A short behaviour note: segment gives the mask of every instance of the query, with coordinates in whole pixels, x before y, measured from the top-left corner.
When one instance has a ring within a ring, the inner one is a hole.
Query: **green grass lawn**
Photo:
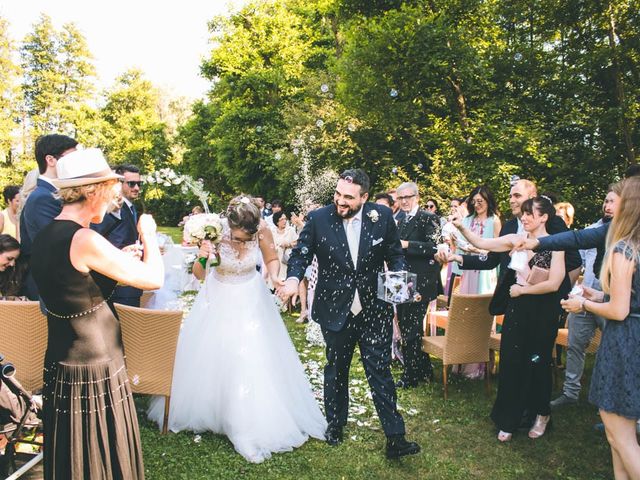
[[[161,435],[156,426],[145,419],[144,412],[148,398],[137,397],[147,479],[397,479],[612,479],[609,447],[604,435],[593,430],[593,424],[599,420],[595,408],[584,400],[586,386],[580,402],[553,414],[553,424],[549,433],[539,440],[530,440],[524,431],[515,436],[511,444],[500,444],[488,415],[495,395],[495,378],[490,395],[486,394],[483,381],[471,381],[454,376],[450,377],[449,400],[444,402],[441,380],[441,363],[435,362],[437,382],[408,391],[399,391],[399,405],[403,411],[407,427],[408,438],[421,444],[422,452],[418,455],[397,461],[387,461],[384,456],[385,440],[370,400],[362,366],[356,353],[353,363],[350,388],[352,396],[351,420],[345,431],[345,443],[333,448],[318,440],[311,440],[293,452],[274,455],[270,460],[258,465],[250,464],[234,451],[230,442],[225,437],[205,433],[199,437],[189,432]],[[304,326],[294,323],[295,317],[285,315],[285,322],[315,389],[320,388],[317,372],[324,364],[323,350],[318,347],[310,347],[306,344]],[[590,375],[593,359],[589,358],[587,371]],[[563,376],[561,371],[556,387],[560,388]],[[394,376],[401,372],[395,367]]]
[[[173,242],[179,245],[182,241],[182,229],[179,227],[158,226],[158,233],[163,233],[168,235],[172,238]]]

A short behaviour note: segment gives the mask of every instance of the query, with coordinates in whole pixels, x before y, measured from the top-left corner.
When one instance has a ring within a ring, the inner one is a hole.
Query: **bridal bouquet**
[[[190,243],[199,245],[202,241],[209,240],[212,244],[216,245],[221,242],[223,230],[221,219],[217,214],[198,214],[190,216],[185,224],[183,236],[184,240]],[[210,265],[219,265],[220,261],[220,257],[216,250],[214,261]],[[201,258],[197,260],[202,264],[203,268],[206,268],[207,262],[207,258]]]

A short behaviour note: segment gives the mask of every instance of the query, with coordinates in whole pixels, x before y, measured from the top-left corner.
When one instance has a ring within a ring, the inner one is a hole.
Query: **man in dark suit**
[[[318,262],[318,281],[315,292],[312,317],[320,324],[327,347],[324,386],[325,410],[328,423],[326,439],[331,446],[341,442],[348,415],[348,403],[349,371],[355,346],[359,345],[361,356],[377,412],[387,437],[386,456],[392,458],[419,453],[420,447],[415,443],[406,441],[404,421],[396,407],[396,393],[390,368],[393,312],[391,306],[377,298],[377,278],[386,263],[391,271],[404,270],[404,260],[396,226],[390,209],[368,202],[369,178],[363,170],[355,169],[342,172],[336,187],[333,204],[311,212],[290,258],[288,265],[289,278],[277,291],[284,300],[297,292],[298,284],[315,254]]]
[[[399,325],[403,343],[404,371],[396,386],[400,388],[411,388],[417,386],[419,382],[431,380],[433,376],[432,366],[428,355],[422,351],[423,322],[429,302],[437,296],[440,265],[434,259],[437,241],[440,233],[439,219],[436,215],[419,208],[419,187],[413,182],[406,182],[397,187],[397,200],[406,217],[398,225],[401,244],[409,271],[417,275],[417,288],[422,301],[398,305],[397,309]]]
[[[498,313],[499,305],[506,303],[501,300],[509,296],[510,281],[508,275],[514,271],[508,268],[510,260],[509,252],[490,252],[486,255],[462,255],[442,253],[437,254],[436,258],[441,262],[452,261],[458,262],[462,270],[487,270],[492,269],[499,265],[500,269],[498,280],[491,307],[493,312]],[[537,186],[532,182],[521,178],[511,186],[509,201],[513,217],[502,226],[500,236],[515,233],[524,233],[524,229],[520,220],[522,214],[521,206],[526,200],[537,196]],[[567,273],[582,266],[582,260],[577,250],[568,250],[565,255],[565,265]],[[562,218],[556,215],[547,222],[547,232],[551,234],[568,231],[568,229]],[[566,294],[570,289],[570,282],[566,278],[560,290],[562,294]]]
[[[390,195],[393,201],[390,207],[393,212],[393,217],[396,223],[399,224],[405,218],[406,214],[400,207],[399,203],[397,199],[397,189],[392,189],[387,192],[388,195]]]
[[[20,227],[21,255],[27,259],[31,256],[32,243],[38,233],[52,221],[61,212],[62,206],[60,201],[53,196],[57,189],[50,180],[57,178],[56,166],[59,159],[66,154],[76,150],[77,141],[67,136],[58,134],[41,135],[36,141],[35,148],[35,154],[40,175],[37,181],[36,188],[32,191],[23,207],[20,217]],[[38,289],[29,271],[25,279],[27,296],[32,300],[39,300]]]
[[[138,240],[138,231],[137,227],[138,215],[134,202],[138,199],[142,183],[138,167],[131,165],[124,165],[116,167],[115,172],[124,177],[122,185],[122,205],[120,209],[107,214],[104,218],[102,224],[92,225],[93,229],[104,236],[116,247],[121,249],[135,245]],[[124,285],[118,285],[112,297],[113,302],[132,306],[139,307],[142,290]]]

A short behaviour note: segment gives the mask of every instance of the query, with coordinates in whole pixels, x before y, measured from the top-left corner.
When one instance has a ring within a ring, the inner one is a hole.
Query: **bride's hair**
[[[227,209],[227,216],[229,227],[240,229],[251,235],[255,234],[259,228],[261,217],[260,209],[256,200],[252,197],[245,195],[241,195],[232,199]]]

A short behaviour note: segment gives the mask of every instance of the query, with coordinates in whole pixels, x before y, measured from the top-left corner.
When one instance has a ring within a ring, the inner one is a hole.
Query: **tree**
[[[166,124],[160,120],[160,91],[147,80],[139,70],[129,70],[116,79],[115,84],[106,93],[106,102],[100,113],[100,117],[104,123],[104,137],[102,146],[111,162],[115,164],[134,164],[149,172],[167,165],[171,157],[171,141],[166,130]]]
[[[0,17],[0,69],[3,73],[0,77],[0,163],[4,165],[10,165],[13,159],[14,138],[17,122],[20,118],[19,104],[20,98],[17,80],[20,72],[19,68],[12,59],[14,48],[13,42],[9,35],[8,28],[9,24],[6,20]]]
[[[92,97],[92,78],[95,73],[86,41],[73,23],[64,25],[60,32],[55,29],[49,16],[42,14],[38,23],[34,25],[33,31],[27,35],[20,51],[24,73],[23,90],[27,112],[35,135],[55,131],[74,135],[83,127],[77,124],[84,116],[79,113],[86,101]]]

